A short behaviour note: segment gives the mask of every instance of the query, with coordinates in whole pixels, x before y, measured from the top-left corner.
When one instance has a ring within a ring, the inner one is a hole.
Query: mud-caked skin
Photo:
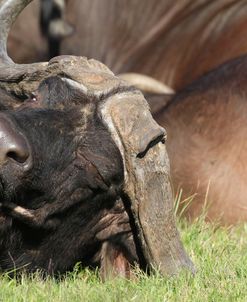
[[[130,263],[138,262],[129,222],[129,218],[119,195],[123,182],[123,162],[119,151],[97,114],[98,101],[93,99],[86,99],[77,91],[71,89],[64,80],[58,77],[54,77],[45,80],[40,86],[37,92],[17,108],[13,109],[4,106],[4,99],[9,97],[2,94],[0,120],[24,139],[28,150],[28,155],[24,163],[10,155],[0,166],[0,192],[1,196],[0,219],[0,270],[5,271],[22,268],[29,272],[39,269],[49,273],[63,272],[72,268],[77,262],[81,261],[83,265],[93,266],[98,265],[103,256],[101,252],[102,243],[108,242],[124,255]],[[13,210],[19,207],[28,210],[31,217],[20,214],[16,215]]]

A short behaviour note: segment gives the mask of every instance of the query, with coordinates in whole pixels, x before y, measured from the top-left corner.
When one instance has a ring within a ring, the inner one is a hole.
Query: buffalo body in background
[[[57,54],[67,54],[81,55],[96,59],[104,63],[115,73],[135,72],[148,75],[164,83],[177,90],[191,82],[199,76],[229,59],[233,58],[245,53],[247,49],[246,35],[247,21],[246,13],[247,5],[246,1],[224,0],[213,1],[205,0],[196,1],[190,0],[181,1],[163,0],[148,0],[136,1],[124,0],[120,1],[110,0],[67,0],[65,11],[56,14],[57,10],[56,5],[53,13],[43,5],[43,10],[50,16],[50,22],[46,19],[46,27],[56,19],[58,14],[66,21],[73,26],[74,30],[72,34],[62,40]],[[19,63],[35,61],[40,55],[49,57],[54,55],[54,51],[49,52],[49,47],[55,44],[48,32],[46,40],[41,41],[41,34],[37,31],[40,13],[37,0],[19,17],[10,35],[9,42],[10,56]],[[52,0],[51,3],[62,2],[57,0]],[[63,32],[71,32],[67,28]],[[48,1],[42,0],[44,5]]]
[[[167,129],[167,149],[171,165],[171,171],[174,188],[183,190],[182,199],[191,199],[191,203],[187,209],[187,217],[196,218],[204,209],[208,219],[227,224],[231,224],[247,220],[247,186],[245,180],[247,176],[246,154],[247,128],[246,118],[247,110],[247,56],[242,56],[226,63],[195,81],[173,97],[163,96],[148,96],[155,120]]]

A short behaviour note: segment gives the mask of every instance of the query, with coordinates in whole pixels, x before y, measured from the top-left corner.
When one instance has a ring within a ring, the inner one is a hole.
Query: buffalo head
[[[103,277],[113,274],[130,275],[130,265],[137,263],[144,269],[154,267],[164,273],[173,274],[183,267],[194,269],[181,244],[172,213],[172,197],[169,179],[169,166],[165,148],[165,131],[154,122],[147,104],[142,94],[122,80],[116,78],[108,68],[99,62],[81,57],[66,56],[54,58],[48,63],[40,63],[28,65],[15,65],[6,54],[6,40],[9,29],[18,14],[31,0],[1,0],[0,5],[1,34],[0,67],[1,106],[0,121],[0,192],[1,196],[0,219],[0,266],[3,271],[22,267],[29,271],[40,269],[49,273],[65,271],[72,268],[76,262],[81,261],[83,265],[100,266]]]

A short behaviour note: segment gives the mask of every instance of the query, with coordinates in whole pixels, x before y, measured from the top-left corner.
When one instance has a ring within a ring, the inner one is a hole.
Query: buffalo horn
[[[144,257],[148,266],[159,270],[164,274],[169,275],[173,275],[179,272],[183,267],[193,271],[193,265],[186,253],[182,245],[176,226],[173,211],[173,200],[169,172],[169,161],[167,155],[165,144],[166,135],[165,130],[156,123],[152,117],[147,103],[142,94],[137,92],[130,91],[116,94],[106,100],[101,109],[102,117],[122,155],[124,163],[125,179],[122,198],[125,203],[126,207],[130,207],[133,218]]]
[[[130,84],[141,90],[144,93],[167,94],[175,94],[174,90],[170,87],[155,79],[146,75],[141,74],[137,73],[122,73],[124,74],[119,74],[118,77],[126,81]]]
[[[40,78],[46,68],[47,63],[21,64],[15,64],[9,57],[7,53],[7,40],[10,29],[13,24],[20,13],[32,0],[0,0],[0,65],[0,88],[4,89],[12,94],[22,97],[25,95],[24,91],[30,92],[35,89]]]

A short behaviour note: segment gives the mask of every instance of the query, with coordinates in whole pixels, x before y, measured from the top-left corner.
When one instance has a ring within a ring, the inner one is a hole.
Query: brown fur
[[[42,37],[39,26],[40,1],[34,1],[21,13],[11,30],[8,40],[8,52],[11,58],[17,63],[30,63],[42,61],[46,61],[48,48],[46,40]]]
[[[195,1],[191,0],[176,1],[168,0],[145,0],[137,1],[123,0],[119,1],[113,0],[69,0],[66,9],[66,18],[74,27],[74,34],[61,42],[60,54],[66,54],[83,55],[100,60],[116,73],[129,72],[135,72],[147,74],[159,80],[177,90],[189,83],[199,76],[229,59],[239,56],[247,51],[247,42],[246,38],[247,18],[246,14],[247,4],[246,0],[220,0],[216,1],[202,0]],[[37,1],[34,1],[30,8],[20,16],[9,40],[10,55],[19,62],[33,61],[34,56],[43,56],[46,45],[42,42],[37,27],[38,23],[37,16]],[[32,6],[34,13],[30,14]],[[13,44],[13,38],[18,43]]]
[[[167,148],[170,159],[172,176],[175,190],[183,188],[183,199],[195,195],[191,205],[187,211],[187,216],[194,218],[202,211],[206,198],[208,210],[207,219],[212,220],[219,220],[223,223],[230,224],[240,221],[247,221],[247,167],[246,163],[247,153],[247,79],[247,58],[246,56],[230,62],[213,71],[190,86],[176,96],[168,106],[154,115],[157,121],[166,128],[168,133]]]

